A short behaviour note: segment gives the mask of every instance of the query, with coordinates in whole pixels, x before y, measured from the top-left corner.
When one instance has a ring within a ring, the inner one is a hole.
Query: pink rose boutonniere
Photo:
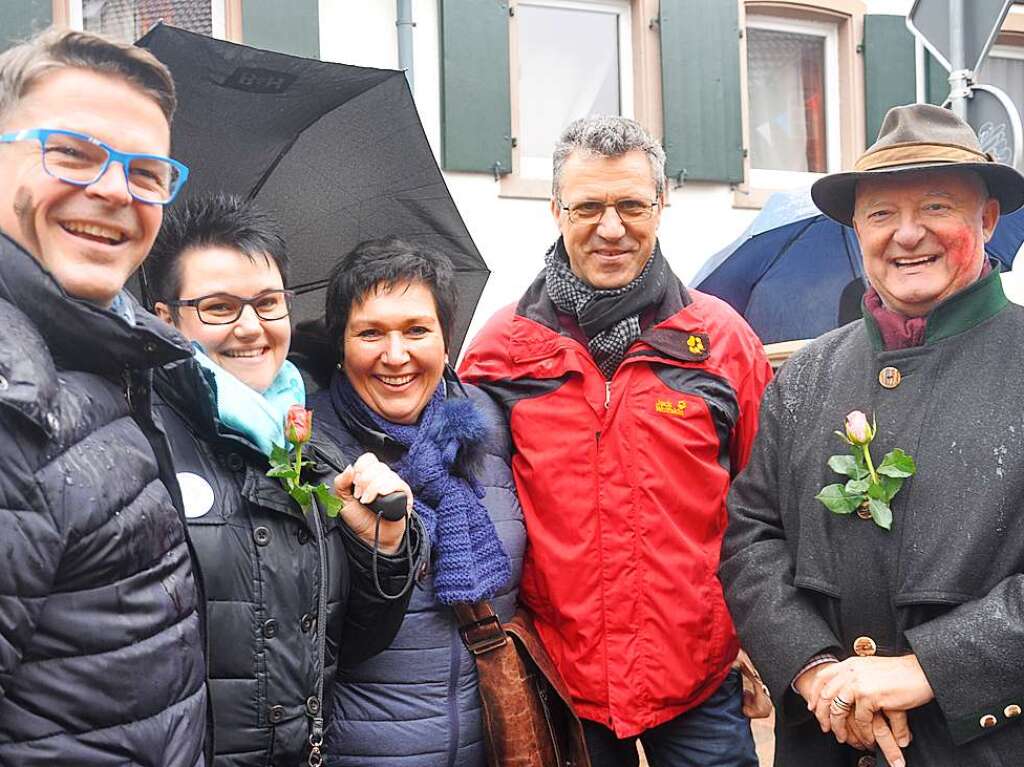
[[[850,448],[850,454],[834,455],[829,458],[828,465],[834,472],[850,478],[845,483],[826,485],[815,497],[835,514],[847,515],[856,511],[865,518],[869,516],[880,527],[890,531],[893,519],[890,503],[906,479],[915,473],[917,467],[912,457],[898,448],[887,453],[879,465],[875,467],[870,451],[870,445],[876,433],[874,419],[870,424],[863,412],[854,410],[846,416],[844,431],[835,432]]]
[[[312,432],[312,412],[299,405],[292,405],[285,416],[284,431],[285,439],[292,446],[288,448],[274,444],[269,460],[271,468],[267,473],[268,477],[281,479],[286,491],[300,506],[306,514],[311,507],[313,496],[317,498],[327,515],[331,517],[337,516],[343,505],[342,501],[333,494],[326,484],[322,483],[314,486],[300,480],[302,467],[311,463],[302,459],[303,446],[309,442]],[[290,448],[294,448],[294,457]]]

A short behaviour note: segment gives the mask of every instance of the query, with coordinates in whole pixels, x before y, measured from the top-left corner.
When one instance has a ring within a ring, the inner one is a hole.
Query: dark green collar
[[[928,316],[926,321],[924,345],[931,344],[961,333],[993,317],[1010,303],[1003,292],[999,264],[993,263],[990,273],[937,305]],[[877,350],[884,350],[880,332],[874,319],[862,305],[863,320],[872,346]]]

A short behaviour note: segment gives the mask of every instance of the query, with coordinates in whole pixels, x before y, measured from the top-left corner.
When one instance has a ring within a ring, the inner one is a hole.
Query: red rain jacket
[[[746,463],[756,431],[760,397],[772,373],[758,338],[738,315],[720,299],[685,289],[675,278],[639,340],[608,382],[592,359],[573,320],[556,310],[546,293],[542,274],[516,306],[496,313],[469,348],[460,369],[464,379],[482,387],[505,406],[514,443],[513,470],[527,525],[529,543],[523,569],[520,598],[534,612],[539,633],[568,685],[580,716],[608,725],[620,737],[634,736],[701,704],[725,680],[739,645],[716,572],[726,519],[725,499],[731,479]]]

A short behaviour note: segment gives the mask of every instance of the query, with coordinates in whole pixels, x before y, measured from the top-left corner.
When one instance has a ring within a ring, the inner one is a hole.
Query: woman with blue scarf
[[[410,574],[407,557],[397,555],[405,522],[382,522],[376,558],[373,551],[375,516],[363,503],[408,486],[372,455],[341,455],[315,432],[302,457],[312,461],[302,480],[330,485],[346,504],[339,517],[326,517],[316,508],[304,511],[267,472],[272,447],[285,446],[284,423],[289,407],[305,404],[305,387],[297,368],[289,361],[291,293],[285,289],[287,258],[283,240],[272,223],[256,209],[235,197],[217,196],[194,200],[169,211],[145,269],[156,313],[194,342],[195,358],[160,372],[156,380],[157,405],[170,441],[188,525],[190,543],[205,586],[209,681],[214,723],[215,765],[303,765],[322,740],[325,700],[337,664],[356,664],[389,644],[401,622],[408,597],[391,601],[382,594],[400,593]]]
[[[460,637],[453,605],[487,599],[503,621],[514,613],[526,533],[511,474],[509,437],[502,412],[481,390],[460,383],[448,366],[447,348],[455,310],[454,271],[446,256],[393,238],[362,243],[340,261],[332,271],[326,297],[326,336],[337,363],[327,387],[313,396],[314,429],[331,438],[348,457],[371,450],[410,484],[431,549],[429,561],[419,576],[404,623],[390,648],[360,664],[341,664],[333,690],[326,745],[327,765],[334,767],[482,767],[486,765],[476,667]]]

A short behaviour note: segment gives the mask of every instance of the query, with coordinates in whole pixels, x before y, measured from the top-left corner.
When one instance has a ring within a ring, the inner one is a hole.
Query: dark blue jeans
[[[594,721],[583,720],[584,731],[593,767],[636,767],[639,763],[636,747],[637,738],[641,742],[650,767],[759,767],[749,721],[742,713],[742,684],[739,672],[734,670],[714,693],[701,705],[636,737],[618,739],[610,729]]]

